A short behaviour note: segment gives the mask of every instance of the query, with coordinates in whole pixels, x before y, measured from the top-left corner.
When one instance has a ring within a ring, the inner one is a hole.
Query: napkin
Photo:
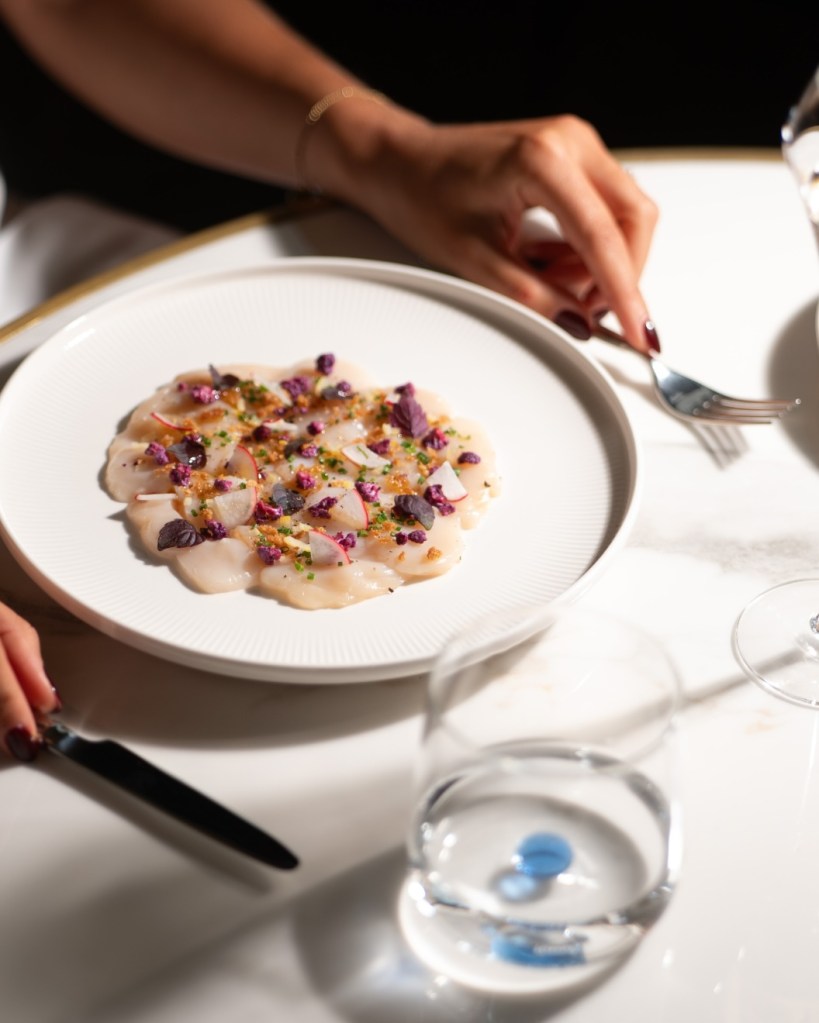
[[[65,194],[25,203],[8,194],[5,183],[0,175],[0,328],[58,292],[79,282],[178,238],[178,231],[164,225],[129,214],[80,195]]]

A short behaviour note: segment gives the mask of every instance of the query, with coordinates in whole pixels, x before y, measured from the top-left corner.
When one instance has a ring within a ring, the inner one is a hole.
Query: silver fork
[[[748,399],[733,397],[713,389],[698,381],[671,369],[656,355],[644,355],[629,345],[622,335],[598,322],[594,329],[594,337],[628,348],[644,358],[650,364],[655,392],[661,403],[671,414],[689,423],[693,421],[702,425],[725,425],[766,424],[780,418],[800,404],[802,399]]]

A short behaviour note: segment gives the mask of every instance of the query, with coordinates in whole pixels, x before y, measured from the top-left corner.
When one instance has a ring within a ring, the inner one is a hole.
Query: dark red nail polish
[[[591,331],[587,322],[580,314],[570,310],[563,310],[554,317],[554,322],[568,333],[577,339],[582,340],[588,340],[591,336]]]
[[[30,762],[34,760],[39,752],[40,744],[39,740],[32,736],[27,729],[22,726],[15,726],[5,734],[5,743],[10,754],[19,761]]]
[[[644,324],[644,335],[651,350],[657,354],[660,354],[660,344],[655,325],[652,320],[646,320]]]

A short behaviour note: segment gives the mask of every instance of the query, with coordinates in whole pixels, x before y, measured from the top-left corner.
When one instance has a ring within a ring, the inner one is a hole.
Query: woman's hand
[[[575,116],[559,116],[530,121],[436,127],[400,109],[360,99],[334,105],[314,129],[316,147],[309,156],[311,180],[365,210],[401,241],[432,264],[503,293],[553,319],[577,337],[588,338],[593,317],[609,309],[616,314],[629,341],[641,351],[659,350],[656,334],[638,285],[658,216],[656,207],[606,148],[593,127]],[[530,243],[523,234],[524,214],[534,207],[546,207],[558,221],[564,242]]]
[[[17,759],[27,761],[34,759],[40,746],[37,729],[36,716],[45,716],[60,709],[60,699],[45,672],[37,632],[31,625],[5,605],[0,604],[0,733],[5,751]]]

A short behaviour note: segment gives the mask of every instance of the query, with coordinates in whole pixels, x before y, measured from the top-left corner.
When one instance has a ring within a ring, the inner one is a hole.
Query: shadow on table
[[[782,420],[782,426],[794,443],[815,465],[819,466],[819,349],[817,345],[816,302],[812,301],[797,313],[784,328],[777,339],[771,353],[768,370],[771,395],[786,397],[795,396],[801,398],[801,406]]]
[[[403,849],[396,849],[320,886],[295,904],[293,935],[302,965],[311,985],[339,1017],[354,1023],[449,1023],[456,1019],[468,1023],[543,1023],[605,982],[613,971],[597,976],[593,982],[546,996],[499,997],[471,991],[428,969],[415,958],[401,933],[396,919],[398,895],[406,862]]]

